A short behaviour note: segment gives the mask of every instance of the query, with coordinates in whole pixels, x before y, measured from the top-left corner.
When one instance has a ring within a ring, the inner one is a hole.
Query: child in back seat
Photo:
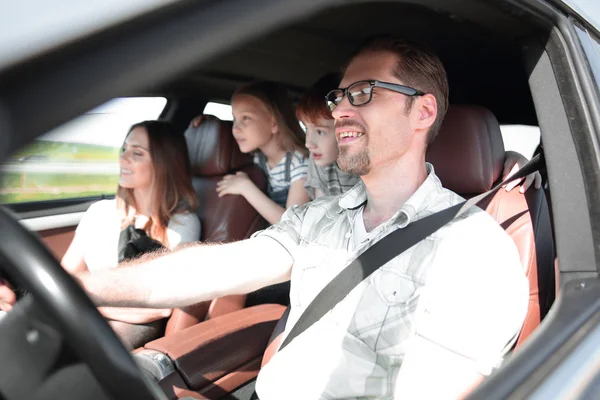
[[[216,185],[219,197],[227,195],[241,195],[271,224],[278,223],[286,208],[295,205],[301,205],[310,200],[303,186],[306,178],[308,152],[304,146],[305,136],[295,116],[293,106],[283,86],[270,82],[259,82],[244,86],[237,90],[232,97],[232,111],[234,118],[233,135],[242,153],[254,153],[254,162],[266,173],[268,180],[268,190],[266,195],[242,172],[226,176]],[[192,121],[192,126],[197,126],[202,120],[201,115]]]
[[[337,165],[336,160],[339,153],[335,133],[334,120],[325,103],[325,95],[339,84],[341,78],[339,74],[333,73],[324,76],[311,86],[299,101],[296,111],[296,115],[306,128],[306,146],[310,153],[305,189],[312,200],[321,196],[336,195],[342,194],[359,182],[359,176],[341,170]]]
[[[268,180],[268,189],[266,195],[255,185],[244,172],[239,172],[234,175],[227,175],[216,185],[219,197],[227,195],[242,195],[251,204],[264,219],[273,224],[278,223],[286,208],[294,205],[302,205],[310,200],[304,188],[307,169],[307,158],[308,152],[304,145],[305,136],[295,116],[293,105],[284,87],[272,82],[259,82],[244,86],[237,90],[232,97],[232,111],[234,118],[232,133],[242,153],[254,153],[254,162],[266,173]],[[267,303],[289,304],[289,281],[279,284],[266,287],[249,294],[246,301],[246,306]],[[192,120],[192,126],[198,126],[203,119],[203,115]]]

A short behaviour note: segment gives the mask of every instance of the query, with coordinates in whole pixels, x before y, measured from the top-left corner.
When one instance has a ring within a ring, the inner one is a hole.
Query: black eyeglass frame
[[[330,95],[335,92],[341,91],[342,95],[340,101],[341,102],[344,96],[347,96],[351,105],[356,106],[362,106],[371,102],[373,93],[373,87],[380,87],[386,89],[411,97],[425,95],[426,93],[405,85],[375,80],[361,80],[351,84],[347,87],[334,89],[327,93],[325,97],[327,107],[332,112],[339,103],[329,100]],[[354,86],[361,83],[367,83],[370,85],[371,89],[369,93],[369,97],[367,101],[359,104],[354,104],[353,96],[348,96],[349,89]]]

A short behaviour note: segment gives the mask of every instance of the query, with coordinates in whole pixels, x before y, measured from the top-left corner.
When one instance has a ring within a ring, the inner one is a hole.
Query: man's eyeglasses
[[[379,87],[409,96],[423,96],[425,93],[413,88],[403,85],[393,83],[383,82],[375,80],[366,80],[356,82],[344,89],[341,88],[330,91],[326,96],[326,103],[329,110],[333,111],[336,107],[343,99],[344,95],[347,95],[350,103],[354,106],[359,106],[367,104],[372,100],[373,87]]]

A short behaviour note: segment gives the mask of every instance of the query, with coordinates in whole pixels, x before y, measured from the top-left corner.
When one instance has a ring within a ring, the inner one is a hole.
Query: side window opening
[[[233,120],[232,109],[231,105],[222,103],[212,102],[208,102],[203,110],[203,114],[213,115],[217,117],[222,120],[231,121]]]
[[[505,149],[507,151],[511,150],[520,153],[528,159],[532,158],[535,151],[540,143],[541,136],[539,127],[526,125],[501,125],[500,127]]]
[[[585,52],[585,58],[590,69],[596,84],[595,89],[599,97],[600,95],[600,38],[591,33],[586,29],[575,22],[575,31],[579,37],[582,46]]]
[[[114,195],[117,187],[119,172],[118,158],[121,145],[131,125],[144,120],[157,119],[165,107],[167,100],[162,97],[142,97],[138,98],[117,98],[91,110],[80,116],[41,136],[30,145],[13,154],[5,163],[0,164],[1,175],[0,196],[0,203],[7,204],[99,196],[106,195]]]

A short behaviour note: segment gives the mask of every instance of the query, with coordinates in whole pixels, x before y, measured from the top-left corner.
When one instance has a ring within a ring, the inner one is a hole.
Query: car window
[[[541,134],[538,126],[522,125],[501,125],[500,127],[505,149],[507,151],[515,151],[521,154],[527,158],[531,159],[540,142]]]
[[[208,102],[203,110],[203,114],[213,115],[217,117],[222,120],[232,121],[233,119],[232,113],[232,109],[231,105],[222,103],[212,102]]]
[[[586,54],[586,58],[596,84],[596,89],[600,96],[600,91],[597,90],[600,85],[600,40],[596,37],[592,35],[586,30],[580,26],[576,24],[575,27],[577,33],[580,39],[583,48]]]
[[[90,0],[83,2],[76,0],[62,0],[50,2],[35,0],[15,1],[0,1],[0,24],[2,31],[0,38],[0,69],[10,64],[27,58],[38,52],[55,48],[67,42],[126,20],[154,9],[166,6],[178,0]]]
[[[2,178],[0,189],[0,203],[7,204],[109,195],[114,195],[118,181],[119,169],[118,158],[120,148],[130,126],[137,122],[158,118],[168,101],[163,97],[143,97],[141,98],[120,98],[112,100],[45,134],[28,146],[15,153],[5,162],[1,164]]]
[[[600,4],[595,0],[561,0],[565,3],[581,16],[587,20],[591,23],[595,25],[600,25]]]

